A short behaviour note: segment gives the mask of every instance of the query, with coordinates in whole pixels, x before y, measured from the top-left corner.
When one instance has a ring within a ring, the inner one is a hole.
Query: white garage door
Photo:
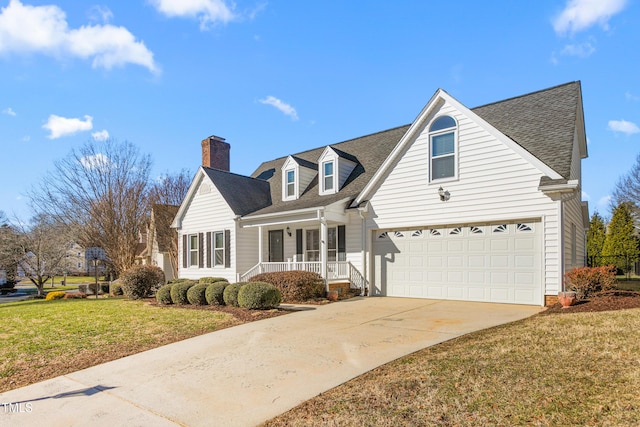
[[[376,231],[373,237],[374,271],[372,295],[376,295],[529,304],[540,305],[542,300],[541,258],[541,222],[524,222],[482,225],[442,227]]]

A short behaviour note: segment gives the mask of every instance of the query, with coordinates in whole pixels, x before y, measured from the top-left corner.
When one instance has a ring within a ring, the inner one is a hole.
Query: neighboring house
[[[249,177],[229,173],[229,145],[221,138],[212,136],[202,141],[203,166],[198,170],[172,225],[179,231],[180,277],[222,276],[231,281],[244,281],[259,272],[298,269],[317,271],[328,281],[348,279],[354,287],[363,287],[367,295],[447,299],[541,305],[551,301],[563,287],[563,274],[574,267],[584,265],[585,231],[588,226],[588,205],[581,201],[581,159],[587,158],[587,151],[580,82],[574,82],[471,109],[438,89],[412,124],[267,161]]]
[[[70,243],[65,255],[65,259],[63,262],[63,272],[70,275],[82,275],[86,273],[87,269],[86,257],[86,253],[84,247],[79,244],[75,242]]]
[[[171,224],[178,211],[178,206],[162,204],[155,204],[152,208],[148,233],[147,247],[149,252],[150,264],[158,266],[164,271],[166,281],[172,280],[178,277],[178,235],[175,229],[171,229]]]

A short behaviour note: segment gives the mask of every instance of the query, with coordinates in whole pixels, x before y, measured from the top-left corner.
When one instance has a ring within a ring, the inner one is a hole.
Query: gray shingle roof
[[[271,195],[269,182],[264,180],[240,175],[216,169],[201,167],[215,185],[232,210],[237,215],[246,215],[271,204]]]
[[[411,125],[406,125],[388,130],[330,145],[340,155],[346,158],[357,160],[357,165],[338,194],[319,196],[317,176],[296,201],[282,201],[282,189],[281,168],[288,157],[283,157],[262,163],[249,178],[204,168],[237,215],[256,215],[325,206],[344,199],[352,200],[361,192]],[[471,109],[478,115],[557,172],[565,179],[569,179],[575,127],[581,100],[579,81],[566,84]],[[292,155],[301,163],[315,165],[326,146]]]
[[[504,134],[509,137],[566,179],[570,179],[570,173],[574,135],[580,99],[580,82],[572,82],[562,85],[472,109],[477,114]]]

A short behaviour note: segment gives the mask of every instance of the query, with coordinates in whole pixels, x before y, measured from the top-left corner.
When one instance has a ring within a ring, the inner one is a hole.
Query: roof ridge
[[[264,182],[268,182],[264,180],[259,178],[251,177],[253,176],[244,175],[237,173],[214,168],[207,167],[205,166],[200,166],[204,169],[209,171],[218,172],[225,174],[232,175],[240,178],[244,178]]]
[[[474,110],[493,105],[525,97],[537,94],[544,92],[555,90],[562,87],[576,84],[581,85],[580,79],[575,81],[563,83],[549,88],[542,89],[512,97],[496,101],[470,108],[470,110]]]

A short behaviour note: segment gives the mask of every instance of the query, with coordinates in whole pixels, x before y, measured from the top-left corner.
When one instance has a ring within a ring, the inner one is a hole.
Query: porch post
[[[321,272],[322,277],[325,281],[325,285],[328,291],[327,270],[327,261],[328,253],[327,255],[328,229],[325,217],[320,217],[320,250]]]
[[[259,225],[258,230],[258,263],[261,265],[263,261],[263,227]]]

